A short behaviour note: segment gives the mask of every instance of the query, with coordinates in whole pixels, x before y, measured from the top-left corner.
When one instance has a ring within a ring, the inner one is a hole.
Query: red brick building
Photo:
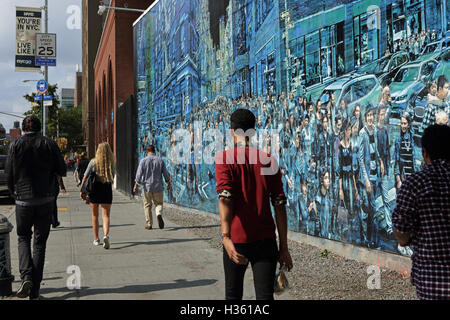
[[[11,128],[9,132],[10,138],[11,136],[11,141],[14,141],[20,138],[22,134],[22,132],[20,126],[20,122],[18,121],[14,121],[14,128]]]
[[[134,95],[134,73],[133,50],[133,23],[142,14],[138,12],[133,12],[111,9],[104,13],[106,20],[104,25],[100,42],[94,64],[94,90],[95,146],[102,142],[108,142],[116,155],[116,113],[119,104],[124,102],[132,95]],[[125,7],[125,2],[129,8],[146,10],[153,2],[153,0],[111,0],[111,7]]]

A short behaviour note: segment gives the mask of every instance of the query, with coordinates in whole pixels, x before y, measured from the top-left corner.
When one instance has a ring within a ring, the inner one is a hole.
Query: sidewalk
[[[44,279],[41,286],[41,293],[46,299],[121,300],[133,299],[138,300],[154,299],[159,300],[222,300],[224,296],[224,280],[222,260],[222,251],[212,248],[207,241],[198,238],[187,228],[179,226],[165,218],[165,229],[159,230],[154,216],[154,229],[149,231],[144,228],[145,224],[143,205],[116,191],[113,191],[113,203],[111,211],[110,249],[106,250],[101,246],[96,247],[92,245],[93,237],[90,207],[80,200],[78,190],[70,173],[64,180],[68,193],[59,195],[58,202],[60,227],[51,230],[47,246]],[[18,289],[20,282],[16,228],[11,233],[11,256],[12,272],[15,278],[13,285],[14,292]],[[68,279],[72,275],[66,272],[69,266],[79,266],[81,273],[81,289],[70,290],[67,285]],[[244,291],[244,299],[255,300],[251,267],[247,270]],[[15,227],[15,216],[13,210],[8,218]],[[104,238],[100,220],[100,239]],[[288,294],[275,298],[289,299]]]

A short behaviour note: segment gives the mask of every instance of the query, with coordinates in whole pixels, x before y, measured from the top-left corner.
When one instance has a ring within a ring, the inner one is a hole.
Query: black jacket
[[[60,150],[56,142],[38,133],[32,133],[24,135],[10,145],[6,168],[8,183],[8,187],[12,196],[17,200],[25,201],[32,199],[48,197],[57,195],[58,186],[56,176],[66,176],[66,166]]]

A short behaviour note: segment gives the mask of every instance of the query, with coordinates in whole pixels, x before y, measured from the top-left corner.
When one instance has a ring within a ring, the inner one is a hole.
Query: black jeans
[[[52,219],[52,225],[56,225],[58,222],[58,214],[57,199],[57,195],[55,198],[53,210]]]
[[[236,250],[247,258],[252,267],[254,280],[254,286],[257,300],[273,300],[274,288],[274,282],[279,254],[277,244],[275,239],[267,239],[247,244],[235,244]],[[244,265],[237,264],[230,259],[225,249],[223,251],[223,258],[226,290],[225,295],[225,300],[242,300],[243,292],[244,277],[248,264]]]
[[[45,259],[46,243],[49,235],[54,205],[54,201],[46,204],[38,206],[28,207],[16,205],[16,219],[18,240],[19,262],[19,266],[20,276],[23,281],[26,280],[32,281],[33,285],[31,296],[35,297],[39,296],[40,284],[42,280]],[[33,233],[32,229],[34,226],[33,253],[31,251],[31,237]]]

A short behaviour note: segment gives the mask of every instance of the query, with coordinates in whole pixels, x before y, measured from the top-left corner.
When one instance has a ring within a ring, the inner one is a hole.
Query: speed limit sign
[[[36,66],[56,66],[56,34],[40,33],[36,33]]]

